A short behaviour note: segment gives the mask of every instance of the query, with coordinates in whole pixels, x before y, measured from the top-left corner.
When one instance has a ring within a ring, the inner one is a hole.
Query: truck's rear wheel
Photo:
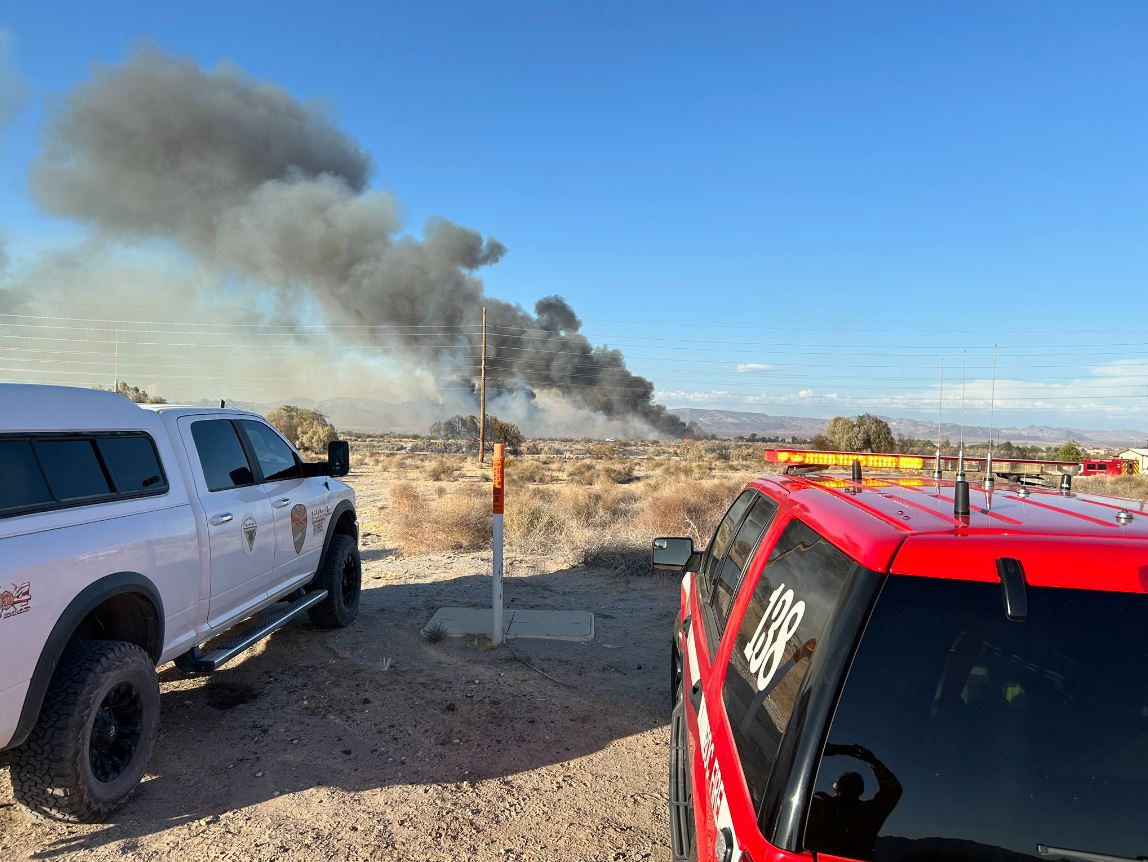
[[[355,538],[345,534],[337,534],[333,537],[319,572],[313,584],[314,588],[327,590],[327,598],[307,611],[313,624],[324,628],[336,628],[348,626],[357,616],[360,601],[361,581],[361,561]]]
[[[14,796],[25,806],[44,817],[73,822],[95,822],[106,818],[126,801],[143,776],[158,729],[160,703],[158,683],[153,664],[146,652],[136,645],[114,641],[82,641],[71,644],[64,653],[52,678],[37,723],[27,741],[13,753],[10,770]]]

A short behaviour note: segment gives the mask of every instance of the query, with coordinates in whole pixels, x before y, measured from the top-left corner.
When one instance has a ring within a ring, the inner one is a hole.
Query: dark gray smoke
[[[360,323],[427,327],[426,334],[401,336],[412,347],[428,348],[464,378],[475,380],[479,346],[474,327],[485,304],[489,313],[491,378],[509,388],[557,389],[569,400],[612,418],[640,417],[661,433],[682,435],[685,424],[652,402],[653,384],[628,372],[621,352],[594,347],[579,331],[580,321],[562,297],[540,299],[533,315],[518,307],[485,297],[477,269],[498,262],[506,249],[494,239],[441,219],[427,224],[422,241],[402,234],[392,199],[366,190],[371,165],[361,148],[313,106],[305,106],[277,87],[256,82],[233,66],[206,73],[195,64],[149,50],[118,67],[104,69],[69,94],[49,121],[43,154],[31,173],[32,189],[42,205],[53,212],[84,221],[113,236],[170,238],[201,260],[277,290],[285,300],[314,296],[329,312]]]

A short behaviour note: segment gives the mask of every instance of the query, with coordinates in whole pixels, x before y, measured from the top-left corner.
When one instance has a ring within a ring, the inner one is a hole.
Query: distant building
[[[1143,474],[1148,473],[1148,449],[1142,448],[1132,448],[1119,453],[1119,458],[1135,462],[1138,466],[1138,473]]]

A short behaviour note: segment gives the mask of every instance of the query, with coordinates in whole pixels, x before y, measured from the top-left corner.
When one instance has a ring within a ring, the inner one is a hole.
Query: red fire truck
[[[683,574],[670,658],[671,720],[670,806],[673,859],[725,862],[872,862],[1022,860],[1132,862],[1148,857],[1143,805],[1148,790],[1148,514],[1141,503],[1072,492],[1014,486],[993,490],[926,476],[807,475],[766,475],[746,485],[703,550],[687,538],[654,539],[654,566]]]

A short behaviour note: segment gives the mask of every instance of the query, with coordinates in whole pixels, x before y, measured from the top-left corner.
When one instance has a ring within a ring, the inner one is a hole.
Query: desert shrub
[[[519,483],[542,484],[554,481],[558,478],[555,470],[545,462],[532,459],[516,459],[507,465],[507,483]]]
[[[453,461],[445,457],[435,459],[429,462],[425,469],[425,475],[432,481],[443,481],[455,478],[457,471],[457,464]]]
[[[567,477],[568,481],[584,485],[592,483],[596,480],[597,474],[597,469],[593,462],[585,460],[575,462],[567,469]]]
[[[1084,477],[1074,479],[1073,488],[1079,492],[1105,495],[1140,500],[1148,499],[1148,475],[1127,475],[1123,476],[1106,476]]]
[[[147,391],[136,386],[131,385],[121,380],[118,385],[118,389],[119,393],[134,403],[139,404],[164,404],[168,403],[165,399],[159,396],[149,394]]]
[[[617,455],[617,448],[613,443],[599,442],[590,445],[587,450],[590,457],[599,460],[606,460],[615,458]]]
[[[626,483],[635,480],[635,467],[633,462],[629,460],[610,460],[601,462],[599,466],[600,474],[604,480],[620,484]]]
[[[338,438],[337,431],[325,417],[317,411],[290,405],[286,405],[268,413],[266,418],[273,425],[298,449],[317,452],[326,450],[328,443]]]
[[[511,496],[507,504],[506,522],[507,542],[522,552],[544,552],[552,549],[562,541],[569,525],[567,517],[558,503],[554,494],[540,489],[535,489],[531,494]]]
[[[639,520],[640,529],[651,538],[658,535],[681,536],[690,536],[698,547],[707,542],[714,528],[744,483],[738,479],[700,481],[690,484],[679,484],[664,486],[646,497],[644,509]]]
[[[410,555],[450,551],[473,551],[489,547],[491,538],[491,518],[489,497],[484,488],[465,485],[449,491],[440,487],[437,494],[426,494],[411,483],[398,483],[391,489],[389,513],[390,533],[404,553]]]

